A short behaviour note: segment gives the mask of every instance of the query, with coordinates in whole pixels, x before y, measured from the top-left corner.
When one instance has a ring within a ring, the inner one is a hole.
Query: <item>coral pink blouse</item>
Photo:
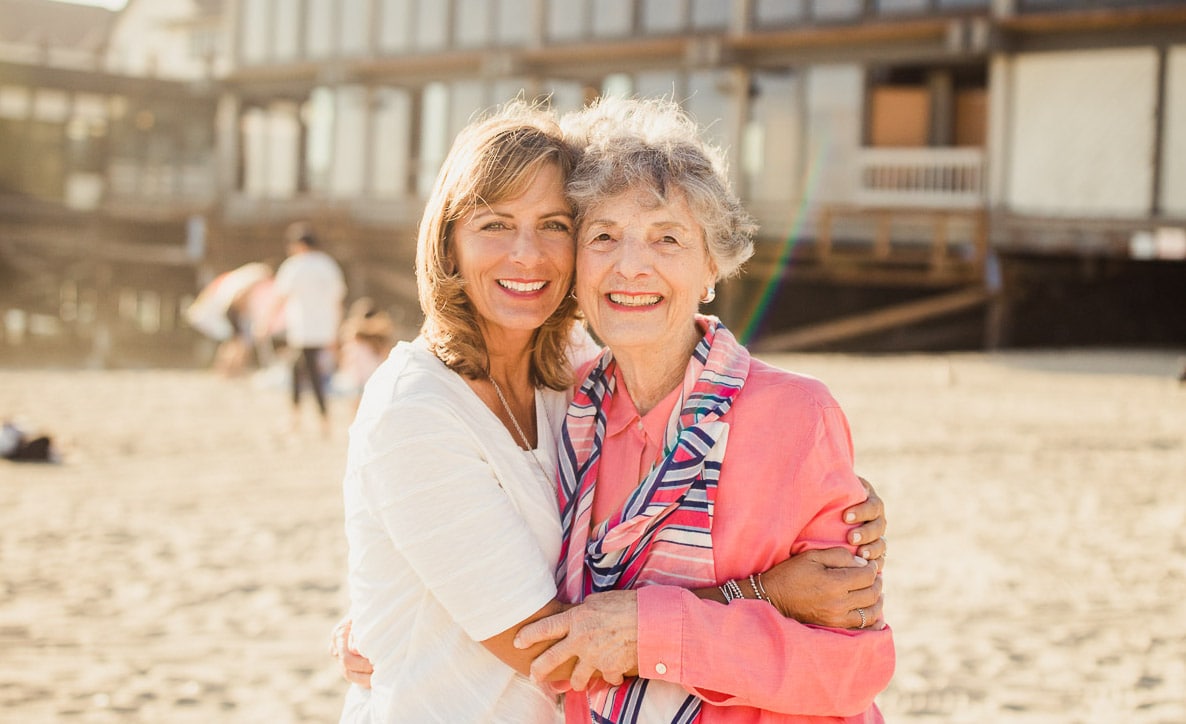
[[[724,605],[700,599],[690,592],[665,585],[638,589],[638,649],[640,674],[650,679],[672,682],[705,700],[702,722],[883,722],[873,698],[889,684],[895,661],[891,629],[852,631],[808,626],[786,618],[765,601],[743,600]],[[764,571],[796,552],[846,545],[842,510],[865,499],[865,492],[854,472],[851,436],[843,413],[822,382],[752,360],[747,383],[723,419],[730,424],[728,445],[721,472],[713,522],[713,553],[718,583]],[[595,525],[610,515],[661,454],[666,422],[679,398],[678,388],[644,416],[639,415],[619,373],[617,393],[609,403],[605,444],[593,511]],[[567,722],[590,722],[585,694],[568,692],[564,709]]]

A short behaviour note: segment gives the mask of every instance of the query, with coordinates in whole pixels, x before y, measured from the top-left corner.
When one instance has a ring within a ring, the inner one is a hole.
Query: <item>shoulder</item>
[[[352,440],[368,441],[378,444],[388,435],[403,437],[409,434],[436,433],[456,427],[470,417],[464,411],[472,395],[462,379],[437,359],[419,340],[411,342],[399,342],[367,382],[351,432]]]
[[[840,407],[838,403],[827,386],[819,379],[809,375],[789,371],[769,364],[756,358],[751,358],[750,370],[744,388],[738,398],[738,402],[744,401],[751,405],[757,404],[777,408],[791,405],[801,409],[810,408],[821,410]]]

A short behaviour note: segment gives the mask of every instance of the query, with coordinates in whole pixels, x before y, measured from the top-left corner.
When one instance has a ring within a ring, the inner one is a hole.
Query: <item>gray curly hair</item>
[[[718,280],[734,276],[754,252],[753,234],[758,228],[731,188],[723,151],[701,139],[698,125],[678,104],[666,99],[628,99],[607,97],[584,109],[568,114],[561,121],[566,135],[585,152],[568,179],[567,193],[577,212],[576,225],[581,226],[585,212],[600,201],[637,187],[650,188],[660,201],[667,201],[673,192],[682,193],[703,232],[707,250],[717,269]]]

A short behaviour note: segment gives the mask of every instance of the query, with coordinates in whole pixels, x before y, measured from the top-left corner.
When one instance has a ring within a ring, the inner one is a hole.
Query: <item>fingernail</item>
[[[868,559],[872,556],[869,550],[862,550],[860,554],[864,559]]]
[[[521,649],[525,648],[525,647],[520,639],[520,638],[516,637],[513,641],[514,648]]]
[[[851,533],[850,539],[853,545],[859,544],[862,539],[861,533],[857,532]]]
[[[856,517],[854,512],[848,512],[845,516],[845,521],[849,523],[855,522]]]
[[[868,566],[868,561],[862,558],[854,556],[853,559],[858,566]]]

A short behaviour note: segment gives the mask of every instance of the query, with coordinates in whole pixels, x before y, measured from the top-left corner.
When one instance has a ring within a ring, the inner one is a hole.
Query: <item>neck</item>
[[[488,358],[489,375],[498,380],[505,390],[513,389],[520,391],[530,386],[530,378],[531,346],[533,333],[529,331],[511,336],[505,333],[496,335],[486,332],[484,336]]]
[[[614,348],[614,355],[629,393],[639,413],[645,415],[682,383],[693,352],[702,335],[698,325],[693,324],[689,332],[673,345],[668,338],[661,346],[620,350]]]

